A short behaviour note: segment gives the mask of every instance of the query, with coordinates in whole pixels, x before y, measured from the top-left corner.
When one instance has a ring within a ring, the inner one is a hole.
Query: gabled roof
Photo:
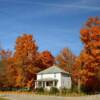
[[[36,74],[48,74],[57,73],[61,73],[70,74],[57,66],[53,65],[53,66],[46,69],[42,71],[41,71],[38,73]]]

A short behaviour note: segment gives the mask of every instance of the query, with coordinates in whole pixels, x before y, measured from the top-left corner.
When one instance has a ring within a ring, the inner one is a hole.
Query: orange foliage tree
[[[48,51],[44,51],[41,53],[38,52],[38,48],[36,44],[35,40],[34,40],[32,35],[25,34],[23,35],[22,36],[17,38],[16,41],[16,43],[14,55],[14,63],[16,67],[17,65],[17,70],[18,76],[16,80],[16,86],[19,87],[26,87],[24,86],[29,87],[34,86],[34,84],[32,84],[32,82],[34,83],[34,81],[36,77],[36,73],[46,68],[51,66],[54,62],[54,58],[50,52]]]
[[[64,69],[66,71],[70,72],[71,73],[72,72],[72,68],[74,64],[76,57],[71,51],[72,50],[67,49],[69,48],[65,48],[60,52],[61,53],[57,55],[55,59],[56,64],[60,67]]]
[[[82,64],[83,68],[81,72],[81,76],[82,84],[89,89],[92,89],[94,92],[97,88],[98,90],[98,85],[100,84],[99,80],[100,82],[100,76],[98,76],[100,72],[100,21],[98,17],[93,17],[95,18],[91,17],[93,18],[89,18],[85,25],[86,26],[82,28],[80,32],[82,42],[84,43],[85,54],[83,55],[85,56],[83,60],[84,64],[83,65]]]
[[[0,61],[0,87],[4,87],[7,82],[6,75],[4,72],[5,72],[5,67],[1,59]]]
[[[47,68],[53,65],[54,63],[54,58],[50,52],[46,50],[47,51],[44,51],[40,53],[39,54],[36,59],[36,65],[42,70]]]
[[[32,78],[35,78],[35,74],[38,69],[37,66],[34,66],[35,59],[38,53],[37,50],[38,48],[36,44],[35,39],[34,41],[32,35],[24,34],[25,35],[21,36],[16,39],[16,43],[14,55],[14,63],[16,67],[17,65],[18,78],[17,76],[16,82],[16,86],[19,87],[25,87],[27,85],[28,81],[32,80]]]
[[[86,78],[81,74],[83,71],[85,60],[87,57],[86,51],[84,50],[82,50],[80,54],[75,60],[75,62],[72,68],[72,76],[73,86],[77,86],[77,91],[80,92],[81,91],[81,87],[82,83],[84,83],[83,79]]]
[[[4,70],[0,70],[3,72],[1,72],[3,80],[3,84],[4,82],[3,87],[14,87],[17,73],[16,74],[16,69],[13,65],[13,63],[12,52],[8,50],[9,51],[1,50],[0,53],[2,65],[1,68]],[[2,75],[2,73],[3,73],[3,74]],[[0,80],[0,82],[1,82],[1,81]]]

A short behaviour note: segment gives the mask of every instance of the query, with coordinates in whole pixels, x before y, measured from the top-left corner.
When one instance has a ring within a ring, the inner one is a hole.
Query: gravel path
[[[16,95],[17,94],[12,94],[10,95],[2,95],[2,97],[7,98],[10,100],[100,100],[100,95],[87,96],[75,97],[67,97],[53,96],[35,96],[31,95],[27,94],[29,95],[24,94],[20,94]]]

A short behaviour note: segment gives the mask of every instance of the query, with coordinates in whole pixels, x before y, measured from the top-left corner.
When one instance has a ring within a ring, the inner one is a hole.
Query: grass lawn
[[[0,98],[0,100],[6,100],[8,99]]]

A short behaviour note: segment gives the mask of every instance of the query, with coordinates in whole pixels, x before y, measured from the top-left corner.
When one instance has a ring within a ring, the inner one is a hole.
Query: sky
[[[0,43],[1,47],[7,50],[9,49],[10,50],[14,51],[15,43],[16,38],[24,33],[32,34],[34,38],[35,39],[40,51],[48,50],[55,56],[64,48],[66,47],[70,49],[74,54],[79,55],[82,49],[83,49],[83,45],[81,41],[80,40],[80,30],[84,25],[88,18],[92,16],[100,16],[100,0],[0,0]]]

